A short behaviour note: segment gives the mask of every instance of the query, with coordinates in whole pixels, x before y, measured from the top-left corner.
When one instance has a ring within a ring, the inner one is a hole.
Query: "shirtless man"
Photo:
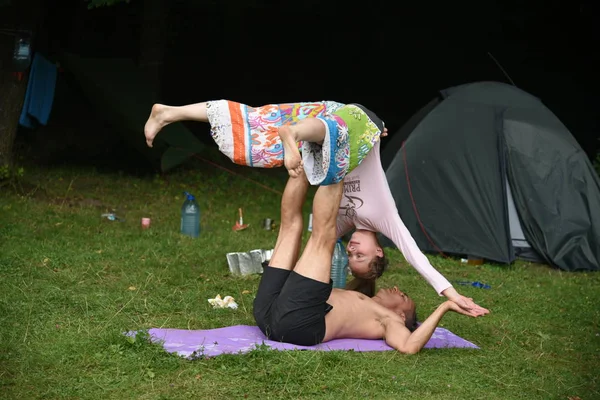
[[[451,301],[443,302],[419,327],[415,329],[416,318],[414,302],[405,294],[397,289],[381,289],[372,299],[358,292],[332,288],[330,277],[331,258],[336,240],[336,219],[343,189],[343,183],[319,187],[314,199],[313,214],[313,231],[302,254],[299,259],[303,226],[301,209],[306,196],[308,183],[301,173],[299,177],[289,179],[283,194],[281,208],[281,226],[272,258],[264,270],[254,304],[254,317],[260,329],[270,339],[300,345],[312,345],[340,338],[375,339],[385,338],[387,344],[403,353],[412,354],[419,352],[430,338],[443,315],[448,311],[474,316]]]

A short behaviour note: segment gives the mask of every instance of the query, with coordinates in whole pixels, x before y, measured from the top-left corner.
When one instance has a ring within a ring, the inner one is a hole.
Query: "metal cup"
[[[263,226],[265,230],[272,230],[274,223],[272,219],[268,218],[265,218],[263,222]]]

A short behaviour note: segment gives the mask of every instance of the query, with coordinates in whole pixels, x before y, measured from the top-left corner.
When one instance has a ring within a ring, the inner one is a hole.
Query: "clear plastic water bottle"
[[[346,250],[341,240],[342,239],[338,239],[335,246],[332,259],[331,276],[333,283],[333,288],[339,288],[343,289],[346,284],[348,265],[348,258]]]
[[[186,199],[183,204],[181,210],[181,233],[195,238],[199,236],[200,230],[200,209],[198,204],[194,196],[188,192],[184,192]]]

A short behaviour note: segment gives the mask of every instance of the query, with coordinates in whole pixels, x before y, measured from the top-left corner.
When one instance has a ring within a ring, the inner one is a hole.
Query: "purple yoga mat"
[[[173,352],[187,358],[210,357],[226,354],[245,354],[263,344],[275,350],[351,350],[359,352],[382,351],[394,350],[382,340],[350,339],[339,339],[313,346],[301,346],[269,340],[262,333],[257,326],[237,325],[228,327],[204,330],[162,329],[154,328],[149,330],[149,334],[153,342],[162,344],[167,352]],[[469,348],[480,349],[476,345],[459,337],[446,329],[438,327],[424,348]]]

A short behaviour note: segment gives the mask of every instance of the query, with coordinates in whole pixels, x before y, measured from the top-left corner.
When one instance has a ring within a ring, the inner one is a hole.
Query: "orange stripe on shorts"
[[[247,132],[244,117],[242,114],[242,109],[243,105],[239,103],[227,101],[230,115],[233,140],[233,162],[240,165],[250,165],[247,159],[247,146],[251,143],[246,143]]]

